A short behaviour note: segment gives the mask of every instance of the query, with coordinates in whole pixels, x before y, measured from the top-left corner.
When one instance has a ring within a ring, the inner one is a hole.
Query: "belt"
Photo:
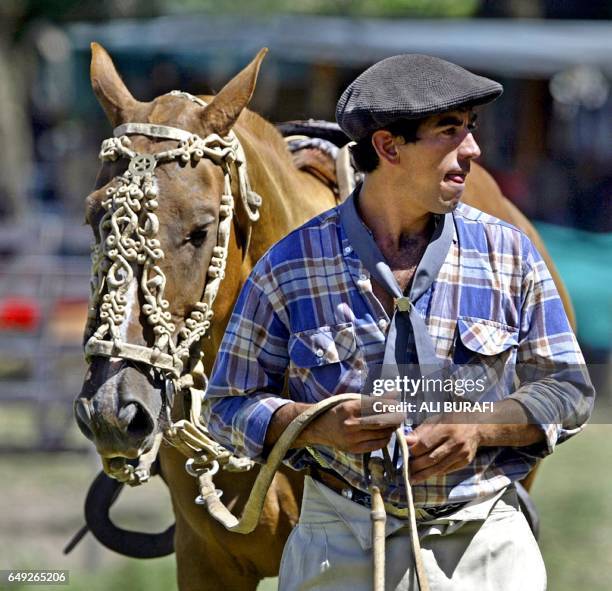
[[[371,509],[371,495],[355,487],[336,473],[320,466],[311,464],[309,467],[309,475],[315,480],[326,486],[338,494],[366,508]],[[457,511],[469,503],[462,502],[460,503],[450,503],[434,507],[420,508],[415,508],[417,521],[428,521],[445,517]],[[408,508],[399,507],[389,502],[385,502],[385,508],[388,513],[400,518],[408,518]]]

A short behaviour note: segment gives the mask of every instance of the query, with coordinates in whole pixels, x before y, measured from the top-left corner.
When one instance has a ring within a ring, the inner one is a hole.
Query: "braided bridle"
[[[191,400],[189,417],[171,425],[162,436],[189,456],[189,472],[197,476],[207,465],[217,470],[219,463],[231,470],[249,469],[253,463],[243,458],[237,458],[212,440],[199,420],[200,405],[207,383],[201,347],[197,346],[210,328],[214,302],[224,275],[235,202],[232,192],[232,176],[237,179],[238,197],[251,225],[258,220],[261,197],[251,190],[244,151],[235,133],[231,131],[224,137],[212,133],[204,138],[183,129],[147,123],[125,123],[115,128],[112,137],[103,141],[99,157],[103,161],[129,160],[128,168],[107,190],[102,206],[105,211],[99,225],[99,240],[92,246],[92,268],[90,298],[85,336],[85,353],[88,361],[94,356],[115,357],[144,364],[159,370],[164,377],[167,413],[172,401],[169,392],[187,392]],[[216,245],[213,250],[203,294],[177,334],[164,294],[166,277],[160,265],[165,255],[158,239],[159,221],[156,211],[158,204],[158,190],[155,172],[158,164],[173,161],[198,163],[203,158],[210,159],[223,170],[224,190],[221,199]],[[142,312],[152,329],[154,341],[150,347],[127,342],[124,328],[128,292],[134,288],[142,294]],[[108,474],[130,484],[139,484],[147,479],[161,441],[158,435],[153,450],[142,456],[136,469],[120,457],[103,463]],[[135,135],[178,141],[178,147],[155,153],[142,153],[132,150],[129,135]],[[204,100],[184,92],[172,91],[171,95],[185,98],[205,108]],[[134,272],[134,265],[141,268],[140,278]]]

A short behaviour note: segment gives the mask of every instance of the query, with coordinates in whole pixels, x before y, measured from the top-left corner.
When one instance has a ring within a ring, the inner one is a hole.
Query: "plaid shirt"
[[[389,317],[373,293],[369,272],[353,253],[335,208],[316,217],[274,245],[256,265],[241,292],[214,365],[203,408],[203,417],[215,439],[237,453],[263,462],[263,446],[269,421],[277,408],[292,401],[314,403],[338,393],[361,392],[369,369],[382,363]],[[435,282],[416,303],[441,358],[452,360],[466,351],[484,361],[501,360],[507,365],[542,363],[553,368],[584,367],[584,361],[553,282],[542,259],[525,234],[510,225],[461,203],[453,213],[454,239]],[[556,444],[579,431],[591,412],[594,394],[587,372],[583,370],[563,381],[543,379],[504,394],[520,402],[545,432],[545,441],[526,447],[480,447],[472,464],[448,475],[434,477],[414,486],[415,505],[424,507],[466,501],[495,492],[526,475],[538,459],[552,452]],[[298,470],[315,461],[335,471],[357,488],[367,490],[362,456],[321,446],[293,451],[285,461]],[[403,506],[404,494],[400,472],[385,491],[386,501]]]

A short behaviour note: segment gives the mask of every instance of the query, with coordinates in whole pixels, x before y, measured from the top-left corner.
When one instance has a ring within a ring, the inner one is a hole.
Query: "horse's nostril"
[[[140,438],[145,437],[152,433],[155,427],[153,419],[143,406],[135,402],[131,402],[121,408],[118,414],[118,418],[125,427],[128,434]]]
[[[79,428],[85,437],[92,440],[93,436],[91,426],[91,415],[89,401],[84,399],[80,399],[75,402],[74,407],[76,421]]]
[[[132,421],[136,416],[138,412],[139,405],[135,403],[130,403],[120,408],[118,414],[118,418],[121,423],[127,427],[129,426]]]

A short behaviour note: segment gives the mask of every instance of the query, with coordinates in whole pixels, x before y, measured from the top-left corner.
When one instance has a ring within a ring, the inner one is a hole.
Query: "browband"
[[[119,137],[130,134],[139,134],[158,138],[175,140],[180,141],[187,141],[193,134],[188,131],[174,127],[156,124],[142,123],[125,123],[115,128],[113,132],[114,137]]]

